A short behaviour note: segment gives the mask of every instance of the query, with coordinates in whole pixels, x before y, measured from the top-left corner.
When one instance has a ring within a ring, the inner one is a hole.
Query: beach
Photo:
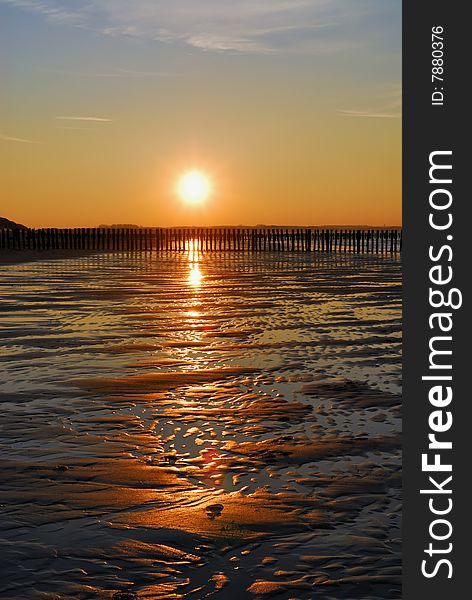
[[[401,597],[401,263],[397,257],[339,254],[226,252],[222,253],[52,253],[12,253],[0,257],[1,378],[2,426],[1,434],[1,598],[27,599],[248,598],[379,600]]]
[[[43,250],[39,251],[31,250],[4,250],[0,251],[0,266],[15,264],[29,263],[32,262],[71,259],[97,255],[103,253],[98,250],[68,250],[70,249],[61,250],[55,249],[57,250]]]

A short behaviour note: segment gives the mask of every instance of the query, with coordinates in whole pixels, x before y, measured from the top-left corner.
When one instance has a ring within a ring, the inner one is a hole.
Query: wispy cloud
[[[63,24],[78,25],[87,22],[87,15],[68,2],[56,2],[52,0],[0,0],[1,3],[42,15],[49,21]]]
[[[365,118],[379,118],[396,119],[401,117],[402,97],[401,89],[394,88],[380,94],[379,94],[376,106],[363,109],[339,109],[337,112],[346,117]]]
[[[338,112],[343,115],[349,117],[355,117],[378,118],[399,118],[400,115],[391,113],[384,113],[365,110],[366,111],[356,110],[339,110]]]
[[[393,27],[390,15],[396,15],[400,27],[400,1],[380,2],[376,0],[262,0],[132,0],[89,0],[85,3],[74,0],[0,0],[1,3],[40,14],[49,21],[89,27],[100,31],[105,35],[136,37],[168,43],[178,43],[208,51],[254,53],[298,52],[303,53],[335,52],[358,46],[360,38],[375,43],[375,37],[370,34],[368,21],[382,15],[387,17],[376,21],[377,28],[381,22],[385,28]],[[365,35],[359,35],[359,27],[364,30]],[[382,38],[382,31],[377,31],[378,39]]]
[[[99,122],[112,122],[112,119],[102,117],[90,116],[56,116],[56,119],[60,120],[73,121],[78,121]]]
[[[37,140],[33,140],[24,138],[11,136],[2,134],[0,134],[0,139],[4,141],[20,143],[27,144],[42,144],[43,142]]]

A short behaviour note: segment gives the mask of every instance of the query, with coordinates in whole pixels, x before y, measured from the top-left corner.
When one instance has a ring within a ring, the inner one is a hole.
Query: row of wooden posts
[[[94,250],[117,251],[229,251],[306,251],[393,254],[400,253],[402,248],[402,232],[398,229],[329,229],[307,228],[91,228],[57,229],[0,229],[0,249],[35,250]]]

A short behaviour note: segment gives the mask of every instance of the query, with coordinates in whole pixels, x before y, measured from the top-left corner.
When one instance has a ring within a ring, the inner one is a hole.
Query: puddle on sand
[[[294,254],[150,255],[101,255],[0,267],[1,406],[1,598],[12,600],[174,598],[248,598],[381,600],[400,597],[400,479],[401,275],[399,262],[385,258]]]

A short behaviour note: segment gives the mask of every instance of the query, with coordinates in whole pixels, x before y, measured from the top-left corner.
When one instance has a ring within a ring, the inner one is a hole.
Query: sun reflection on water
[[[203,276],[200,270],[198,263],[194,263],[196,264],[192,264],[190,268],[190,272],[187,279],[188,283],[193,286],[200,286],[202,283]]]
[[[187,281],[190,285],[197,287],[201,286],[203,278],[203,275],[201,271],[199,266],[200,254],[200,245],[198,240],[189,240],[187,245],[189,266],[190,266],[190,272],[188,276]]]

